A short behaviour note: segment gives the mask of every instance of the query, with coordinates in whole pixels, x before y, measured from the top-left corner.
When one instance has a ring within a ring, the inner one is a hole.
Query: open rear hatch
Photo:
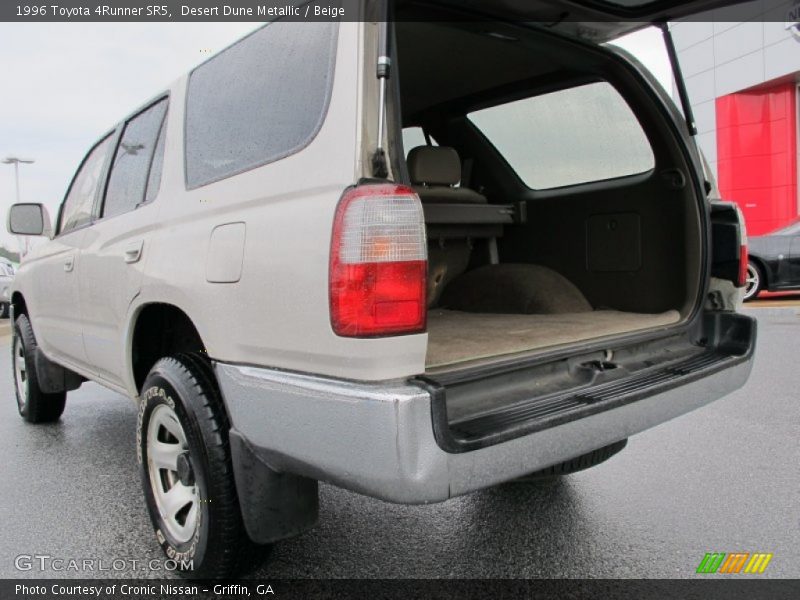
[[[724,2],[621,4],[610,2],[468,2],[398,3],[394,30],[398,78],[384,74],[389,152],[375,151],[373,177],[391,173],[395,181],[412,187],[422,201],[428,243],[428,349],[425,374],[417,380],[432,393],[434,427],[439,445],[457,453],[492,444],[602,411],[702,377],[748,358],[754,336],[753,321],[733,313],[704,313],[710,270],[709,211],[688,102],[684,120],[650,75],[600,43],[650,24],[729,4]],[[498,21],[457,20],[466,10]],[[675,75],[681,88],[680,68],[673,64]]]
[[[653,90],[623,58],[610,50],[537,28],[495,23],[400,22],[395,24],[397,74],[392,96],[400,110],[391,121],[402,123],[403,135],[394,127],[393,169],[399,181],[413,188],[423,204],[428,250],[428,340],[426,373],[434,374],[563,350],[584,351],[587,343],[606,339],[606,345],[637,333],[660,336],[695,317],[704,292],[706,206],[702,181],[685,133]]]

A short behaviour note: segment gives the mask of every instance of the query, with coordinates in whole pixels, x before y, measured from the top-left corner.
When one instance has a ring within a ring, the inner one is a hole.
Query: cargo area
[[[663,332],[688,318],[698,300],[702,263],[702,223],[690,165],[669,122],[645,85],[625,64],[597,48],[542,31],[498,24],[488,31],[484,23],[399,23],[395,25],[398,77],[393,84],[389,125],[396,138],[392,170],[418,193],[424,209],[428,248],[428,343],[426,370],[435,373],[520,355],[530,355],[600,339],[614,340],[637,331]]]
[[[481,314],[435,309],[429,312],[428,329],[429,339],[426,363],[428,368],[433,369],[472,360],[478,360],[566,344],[579,342],[595,337],[601,337],[676,324],[681,319],[677,310],[657,314],[635,313],[605,310],[592,312],[543,315]]]

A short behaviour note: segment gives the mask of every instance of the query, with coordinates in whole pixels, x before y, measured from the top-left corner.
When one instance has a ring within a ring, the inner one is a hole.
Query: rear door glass
[[[158,193],[160,187],[164,156],[166,131],[166,119],[163,119],[158,139],[156,143],[155,151],[151,165],[146,188],[145,202],[149,202],[153,200]]]
[[[107,185],[102,217],[111,217],[131,211],[145,201],[145,192],[154,157],[159,161],[163,159],[163,153],[157,157],[157,140],[167,109],[167,100],[163,99],[140,113],[128,121],[118,146]],[[160,172],[160,164],[156,167]]]

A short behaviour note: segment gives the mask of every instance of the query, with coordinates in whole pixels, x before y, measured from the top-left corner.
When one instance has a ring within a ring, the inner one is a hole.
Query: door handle
[[[66,259],[65,259],[63,267],[65,272],[72,272],[74,267],[74,256],[71,256]]]
[[[124,254],[124,259],[126,263],[130,264],[138,262],[141,258],[143,246],[143,241],[141,240],[131,244],[125,249]]]

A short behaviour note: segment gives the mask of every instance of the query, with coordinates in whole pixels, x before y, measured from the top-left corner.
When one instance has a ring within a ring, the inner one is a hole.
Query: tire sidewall
[[[33,340],[31,327],[26,317],[22,314],[14,324],[14,334],[12,337],[12,372],[14,379],[14,387],[18,410],[20,415],[27,420],[29,419],[31,406],[31,394],[35,392],[34,387],[38,385],[35,372],[35,363],[32,357],[35,349],[35,344]],[[19,359],[16,350],[17,341],[20,341],[28,380],[26,388],[27,394],[23,398],[17,384],[16,377],[17,362]]]
[[[22,397],[17,380],[17,362],[19,359],[17,352],[17,343],[19,340],[22,344],[23,358],[26,362],[26,369],[28,368],[27,353],[24,340],[18,331],[19,325],[15,323],[14,330],[14,334],[12,337],[11,351],[12,355],[12,371],[14,388],[18,411],[22,417],[26,417],[29,405],[28,397]],[[30,385],[27,385],[28,394],[29,396]]]
[[[175,561],[180,569],[181,561],[192,562],[194,569],[203,564],[209,542],[211,521],[209,498],[208,468],[203,438],[191,409],[187,410],[187,404],[191,405],[186,395],[192,393],[157,365],[146,380],[140,400],[137,428],[137,455],[147,508],[155,531],[156,539],[167,557]],[[147,436],[151,417],[155,408],[162,404],[168,405],[175,412],[185,433],[200,498],[198,525],[192,539],[184,543],[179,543],[172,539],[159,514],[151,485],[147,452]]]

